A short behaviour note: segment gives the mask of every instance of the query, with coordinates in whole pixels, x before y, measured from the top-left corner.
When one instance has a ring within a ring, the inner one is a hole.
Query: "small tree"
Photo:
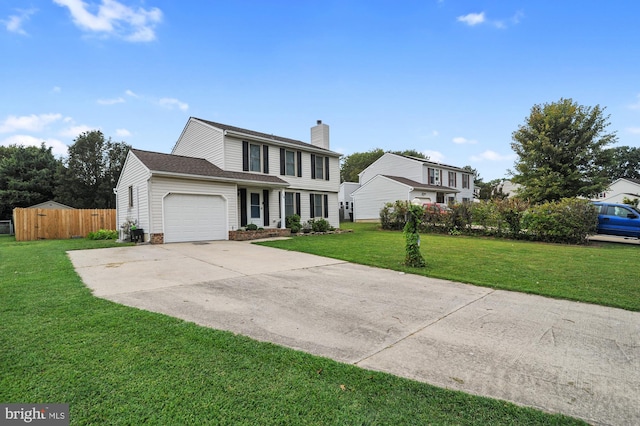
[[[424,214],[424,210],[421,206],[413,205],[408,206],[407,222],[404,228],[404,234],[406,241],[406,255],[404,265],[411,267],[424,267],[426,263],[420,251],[420,237],[418,231],[418,227],[420,223],[421,219]]]

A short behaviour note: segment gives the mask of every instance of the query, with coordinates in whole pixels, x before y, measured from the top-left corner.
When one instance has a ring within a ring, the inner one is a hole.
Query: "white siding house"
[[[360,187],[360,183],[350,182],[343,182],[340,186],[338,197],[339,204],[340,208],[340,220],[353,220],[353,200],[352,193]]]
[[[591,200],[596,201],[600,201],[614,203],[623,203],[624,197],[631,200],[640,199],[640,179],[632,179],[620,178],[613,182],[607,190]]]
[[[311,140],[317,141],[315,145],[191,117],[186,125],[171,154],[158,153],[133,149],[129,153],[117,186],[118,225],[128,220],[137,220],[138,227],[145,229],[145,238],[157,243],[168,242],[227,239],[228,233],[250,224],[265,228],[285,227],[284,217],[296,213],[305,221],[314,218],[325,218],[333,226],[338,227],[339,154],[329,150],[329,127],[320,122],[311,129]]]
[[[359,188],[352,192],[354,215],[354,221],[370,221],[379,220],[379,213],[385,203],[400,200],[410,201],[418,199],[425,203],[452,203],[469,202],[473,200],[474,188],[474,176],[468,170],[453,166],[433,162],[423,159],[389,153],[385,154],[373,163],[359,174]]]

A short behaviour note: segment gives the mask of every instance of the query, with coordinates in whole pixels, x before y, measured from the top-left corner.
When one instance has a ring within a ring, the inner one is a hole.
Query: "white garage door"
[[[227,227],[226,201],[223,197],[214,195],[170,194],[164,198],[164,242],[180,242],[214,240],[224,240],[228,238]]]

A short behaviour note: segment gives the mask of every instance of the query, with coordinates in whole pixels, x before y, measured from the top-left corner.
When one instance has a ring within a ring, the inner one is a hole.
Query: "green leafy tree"
[[[603,116],[604,109],[596,105],[592,108],[579,105],[570,99],[561,99],[557,102],[540,105],[534,105],[526,122],[513,133],[511,147],[519,157],[515,164],[513,182],[523,185],[519,195],[535,203],[579,196],[587,197],[603,191],[609,183],[605,170],[609,158],[604,147],[616,141],[616,133],[606,133],[609,116]]]
[[[47,148],[43,142],[40,147],[31,146],[27,147],[14,145],[0,149],[0,219],[10,219],[14,207],[26,207],[46,201],[54,198],[55,173],[60,161],[55,159],[51,147]]]
[[[607,154],[609,155],[609,161],[606,170],[610,181],[614,181],[620,178],[633,179],[640,179],[640,148],[636,147],[622,146],[613,148],[607,150]]]
[[[369,151],[356,153],[343,157],[341,164],[341,169],[340,174],[341,182],[357,182],[359,173],[369,166],[385,154],[385,151],[380,148],[376,148]],[[428,157],[421,153],[413,149],[409,149],[402,151],[386,151],[394,154],[415,157],[424,159],[428,159]]]
[[[113,142],[110,138],[106,140],[101,131],[95,130],[83,133],[74,140],[74,144],[69,147],[69,155],[65,162],[58,168],[58,184],[56,192],[59,201],[77,208],[115,208],[115,196],[113,192],[128,152],[131,147],[123,142]]]

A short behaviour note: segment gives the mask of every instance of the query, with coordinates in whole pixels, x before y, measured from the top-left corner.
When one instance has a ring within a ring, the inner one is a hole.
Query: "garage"
[[[226,201],[221,195],[178,194],[172,193],[164,197],[163,205],[164,227],[164,243],[213,240],[228,240],[227,217],[227,210]]]

